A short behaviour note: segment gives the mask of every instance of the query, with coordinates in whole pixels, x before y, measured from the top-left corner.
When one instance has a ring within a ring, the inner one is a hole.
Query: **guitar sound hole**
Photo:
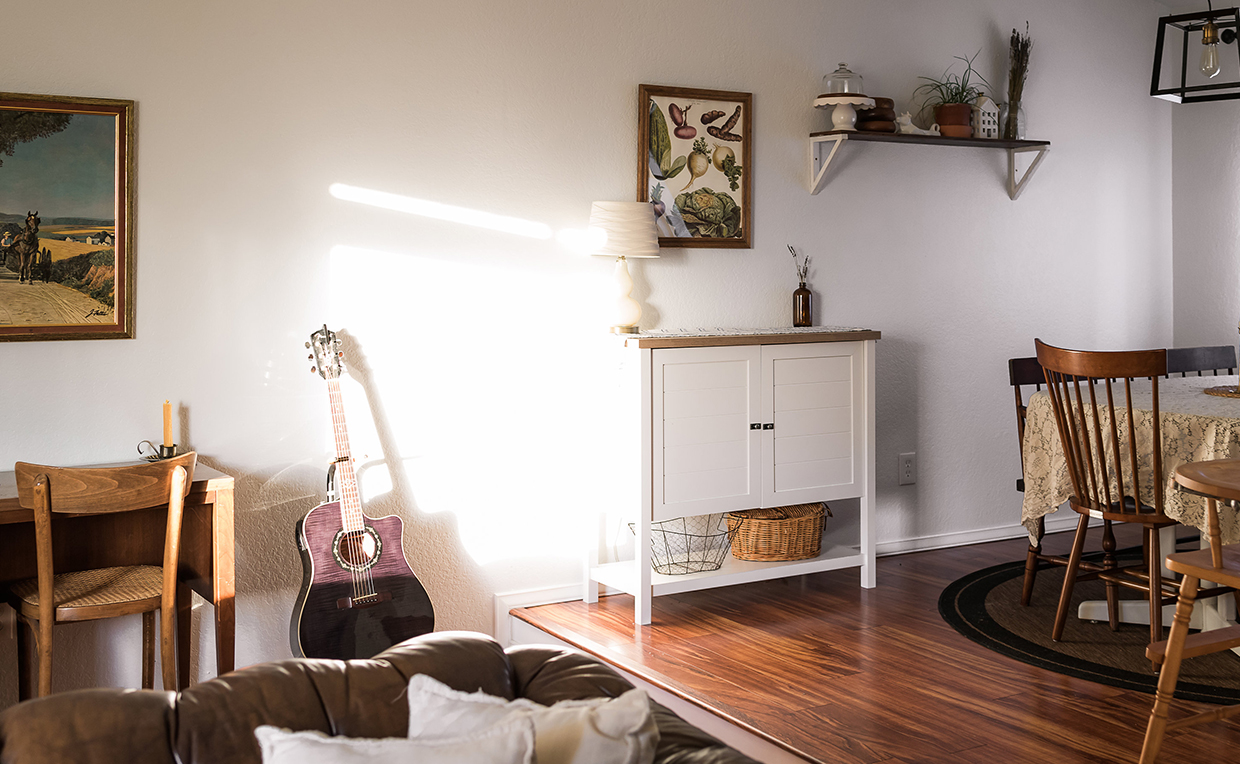
[[[362,572],[372,567],[377,561],[382,550],[382,541],[373,529],[368,526],[362,530],[354,531],[340,530],[336,535],[333,545],[333,555],[337,563],[344,569],[357,572]]]

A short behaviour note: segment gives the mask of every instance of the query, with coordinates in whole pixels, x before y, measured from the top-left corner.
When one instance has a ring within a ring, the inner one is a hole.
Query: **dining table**
[[[1240,458],[1240,393],[1236,393],[1239,378],[1234,375],[1160,378],[1158,382],[1162,456],[1160,482],[1162,486],[1165,514],[1183,525],[1206,531],[1205,498],[1176,489],[1174,470],[1184,462]],[[1068,499],[1072,488],[1050,399],[1045,389],[1033,393],[1027,407],[1023,449],[1025,487],[1021,521],[1036,545],[1039,519],[1058,510]],[[1138,431],[1138,443],[1144,445],[1151,441],[1153,407],[1150,380],[1133,381],[1132,408]],[[1221,536],[1224,544],[1240,542],[1240,513],[1234,510],[1220,511]],[[1114,415],[1121,427],[1126,426],[1127,410],[1123,397],[1123,384],[1117,383]],[[1137,466],[1146,476],[1153,471],[1152,449],[1143,448]],[[1152,481],[1147,481],[1140,500],[1153,506]],[[1105,391],[1099,387],[1100,402],[1105,400]],[[1082,386],[1082,393],[1088,402],[1088,392]],[[1205,392],[1216,387],[1215,394]]]

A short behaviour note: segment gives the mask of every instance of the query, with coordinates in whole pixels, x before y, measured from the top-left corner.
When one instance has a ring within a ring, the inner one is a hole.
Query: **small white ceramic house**
[[[973,137],[979,138],[995,139],[999,137],[999,107],[989,96],[980,95],[973,107],[972,113]]]

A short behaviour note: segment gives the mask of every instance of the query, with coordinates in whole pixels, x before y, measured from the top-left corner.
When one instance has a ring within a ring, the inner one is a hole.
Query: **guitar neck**
[[[341,521],[345,531],[359,531],[364,528],[364,524],[359,493],[349,443],[340,387],[338,378],[328,378],[328,386],[336,451],[336,477],[340,502]]]

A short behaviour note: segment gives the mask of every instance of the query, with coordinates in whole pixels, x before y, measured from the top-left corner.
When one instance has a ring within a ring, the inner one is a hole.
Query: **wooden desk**
[[[191,590],[198,592],[214,606],[217,674],[233,671],[235,659],[234,478],[199,463],[185,503],[180,550],[177,639],[178,684],[181,689],[189,685]],[[53,546],[56,571],[71,571],[121,565],[162,565],[166,514],[162,508],[133,512],[103,515],[58,517],[53,524]],[[35,546],[32,511],[19,507],[14,471],[0,472],[0,559],[0,584],[36,576]]]

